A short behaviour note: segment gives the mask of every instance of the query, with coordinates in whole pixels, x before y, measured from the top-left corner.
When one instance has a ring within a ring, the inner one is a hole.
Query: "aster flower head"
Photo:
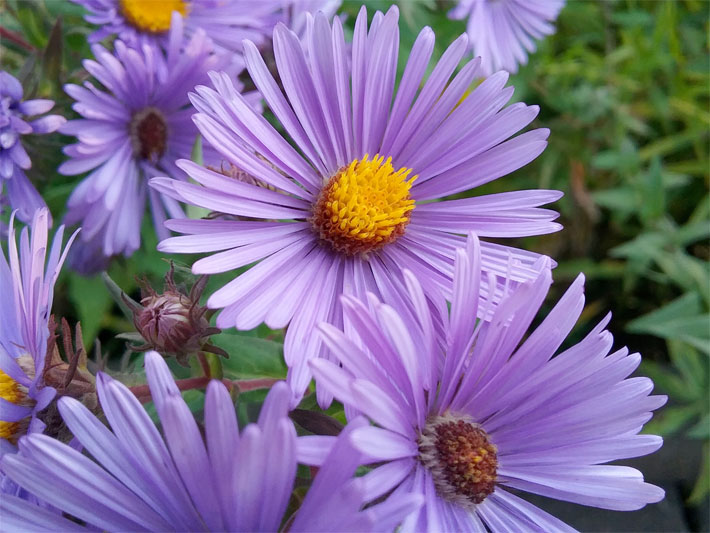
[[[664,490],[644,482],[640,472],[632,468],[603,463],[652,453],[663,444],[660,437],[638,433],[666,397],[649,395],[654,385],[647,377],[627,378],[638,367],[641,357],[624,348],[610,354],[613,338],[606,329],[608,315],[582,341],[554,356],[582,312],[584,278],[580,275],[541,324],[525,336],[551,285],[550,260],[543,257],[538,264],[539,276],[510,290],[495,307],[490,303],[479,304],[482,254],[476,236],[470,235],[466,248],[457,250],[451,310],[441,300],[428,305],[421,284],[411,272],[406,273],[409,313],[404,313],[368,294],[366,302],[344,295],[344,328],[321,324],[320,331],[342,366],[320,359],[311,362],[319,386],[326,387],[349,408],[367,415],[376,425],[354,431],[354,444],[379,467],[361,479],[371,489],[370,498],[385,494],[418,493],[427,498],[424,507],[405,521],[402,531],[548,531],[571,530],[565,524],[511,493],[509,489],[525,491],[576,503],[615,510],[634,510],[663,499]],[[491,319],[478,321],[479,305],[486,306]],[[445,324],[441,331],[434,327],[437,322]]]
[[[405,294],[400,268],[407,267],[426,280],[425,290],[451,292],[454,250],[465,240],[461,234],[472,229],[492,238],[541,234],[559,230],[555,212],[537,207],[560,198],[558,191],[522,191],[440,202],[432,201],[472,188],[505,175],[537,157],[545,147],[548,130],[538,129],[507,139],[532,122],[539,108],[519,103],[503,109],[514,89],[504,87],[508,75],[500,72],[484,82],[457,106],[479,69],[479,60],[470,61],[454,76],[454,72],[468,45],[464,34],[449,47],[422,86],[434,45],[432,29],[423,29],[413,47],[398,89],[394,92],[399,44],[398,9],[393,7],[385,14],[377,11],[368,30],[366,9],[362,9],[356,22],[352,48],[346,45],[340,20],[329,21],[321,12],[309,20],[303,40],[283,25],[275,27],[273,39],[276,64],[285,92],[281,91],[254,44],[245,41],[246,67],[263,97],[288,134],[288,141],[251,108],[225,75],[212,74],[214,88],[198,87],[191,98],[199,112],[194,118],[204,138],[229,162],[272,187],[274,191],[236,180],[185,160],[176,163],[200,185],[163,178],[152,179],[151,185],[166,196],[201,207],[253,220],[171,220],[165,226],[184,235],[161,242],[159,250],[172,253],[219,252],[194,263],[193,272],[203,274],[229,271],[261,261],[209,297],[207,307],[224,309],[218,317],[217,327],[251,329],[263,321],[273,329],[290,325],[285,338],[285,359],[290,368],[289,381],[298,399],[311,379],[305,359],[325,354],[319,339],[310,333],[318,321],[341,321],[340,294],[372,292],[396,300]],[[482,264],[487,271],[508,275],[514,283],[532,277],[536,254],[484,242]],[[329,403],[328,395],[319,397],[323,405]]]
[[[529,53],[536,52],[536,41],[555,32],[554,23],[566,0],[458,0],[458,5],[449,13],[452,19],[467,19],[467,32],[471,40],[471,44],[474,54],[482,58],[481,68],[484,75],[490,75],[499,70],[505,70],[511,73],[516,73],[519,65],[526,65]]]
[[[283,22],[294,32],[300,36],[305,35],[308,17],[308,14],[316,13],[320,11],[329,19],[335,16],[342,3],[342,0],[284,0],[285,19]]]
[[[349,440],[353,430],[368,425],[364,420],[355,421],[355,429],[344,431],[330,451],[320,455],[307,441],[301,445],[288,415],[289,390],[283,381],[270,390],[257,422],[239,431],[233,400],[222,382],[211,381],[205,396],[204,439],[165,362],[157,352],[146,353],[146,375],[163,430],[162,436],[137,399],[124,385],[99,372],[97,379],[98,396],[111,430],[76,400],[62,397],[57,404],[68,427],[93,460],[66,445],[40,434],[20,440],[21,455],[2,461],[2,469],[19,484],[57,508],[86,522],[88,526],[110,531],[278,531],[293,487],[299,456],[317,459],[321,468],[297,515],[290,520],[289,531],[372,531],[383,522],[393,527],[422,502],[418,496],[408,496],[393,504],[377,505],[362,511],[362,490],[355,490],[352,478],[361,456],[353,450]],[[8,497],[0,502],[4,525],[23,531],[34,517],[26,503]],[[62,530],[67,521],[59,516],[47,516],[44,528]]]
[[[273,27],[281,17],[280,11],[285,0],[73,0],[87,9],[91,13],[85,16],[87,22],[102,26],[88,37],[91,42],[98,42],[107,37],[115,35],[128,44],[135,45],[146,44],[165,48],[171,46],[169,34],[171,28],[173,12],[184,18],[185,33],[188,38],[201,30],[213,39],[218,54],[231,55],[242,52],[242,39],[249,39],[260,44],[269,36]]]
[[[11,218],[8,238],[7,255],[0,248],[0,317],[0,424],[0,455],[14,451],[18,439],[24,434],[44,431],[45,423],[36,416],[47,406],[55,396],[55,389],[45,384],[43,376],[50,332],[49,323],[54,286],[74,235],[62,250],[63,226],[57,230],[50,248],[48,241],[49,213],[45,207],[35,213],[30,226],[23,228],[17,243],[14,226],[14,214]],[[0,476],[0,489],[3,493],[15,491],[16,487]]]
[[[147,45],[139,49],[130,48],[121,41],[116,41],[113,55],[98,44],[91,47],[96,59],[83,61],[85,67],[103,86],[103,90],[87,80],[83,87],[69,84],[65,89],[77,102],[72,106],[84,118],[68,122],[62,129],[63,133],[76,136],[79,142],[64,149],[70,159],[58,168],[66,176],[90,172],[73,192],[68,202],[67,224],[79,223],[84,227],[81,238],[71,260],[74,267],[86,273],[103,269],[110,257],[116,255],[130,255],[140,246],[140,229],[147,197],[157,234],[162,238],[169,235],[162,224],[167,212],[174,217],[184,216],[177,203],[149,189],[145,180],[156,175],[169,175],[177,179],[186,179],[186,175],[173,163],[176,159],[190,156],[198,132],[190,119],[191,111],[186,93],[205,79],[208,71],[224,63],[212,53],[212,43],[201,30],[196,32],[187,44],[183,42],[180,16],[174,15],[170,35],[170,48],[164,53]],[[211,155],[208,149],[204,155],[208,160]]]
[[[44,115],[55,106],[52,100],[43,99],[23,100],[23,87],[17,79],[5,71],[0,72],[0,193],[6,194],[13,209],[17,209],[17,217],[24,222],[30,222],[36,210],[46,205],[23,171],[31,168],[31,161],[21,141],[21,136],[35,134],[39,135],[55,132],[66,120],[58,115]]]

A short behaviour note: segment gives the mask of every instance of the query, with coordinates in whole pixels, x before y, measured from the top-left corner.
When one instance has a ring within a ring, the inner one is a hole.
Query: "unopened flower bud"
[[[166,275],[163,293],[158,293],[143,280],[142,285],[142,298],[139,305],[132,304],[134,325],[145,342],[142,346],[132,346],[133,350],[141,351],[154,350],[166,356],[175,356],[180,364],[187,366],[187,358],[201,351],[205,351],[227,356],[224,351],[208,343],[208,337],[221,331],[217,328],[210,326],[206,316],[207,308],[199,305],[199,300],[207,281],[207,276],[200,277],[188,294],[181,292],[175,284],[173,277],[173,265]]]

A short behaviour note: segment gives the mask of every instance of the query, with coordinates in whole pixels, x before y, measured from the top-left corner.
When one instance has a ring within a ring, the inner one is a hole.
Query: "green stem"
[[[212,378],[217,379],[223,379],[223,371],[222,362],[221,358],[217,355],[212,353],[206,352],[202,352],[204,358],[207,365],[209,369],[209,374]]]

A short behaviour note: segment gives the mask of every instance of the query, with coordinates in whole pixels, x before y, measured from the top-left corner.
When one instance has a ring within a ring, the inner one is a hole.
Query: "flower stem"
[[[280,380],[271,378],[261,378],[263,379],[235,380],[222,379],[220,380],[230,391],[235,388],[239,393],[253,390],[269,388]],[[180,391],[185,391],[195,389],[203,389],[214,379],[206,376],[196,377],[176,380],[175,383]],[[128,388],[142,404],[152,400],[149,386],[145,384]]]

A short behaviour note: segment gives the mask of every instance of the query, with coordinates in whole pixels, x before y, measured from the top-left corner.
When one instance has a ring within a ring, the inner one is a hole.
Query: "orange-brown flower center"
[[[481,503],[489,495],[494,492],[498,465],[496,448],[490,441],[486,432],[478,425],[463,417],[444,415],[429,420],[419,439],[420,460],[431,472],[438,493],[442,498],[466,507]]]
[[[131,137],[134,154],[155,164],[161,158],[165,151],[167,143],[168,128],[165,120],[161,112],[154,108],[147,108],[134,115],[131,124]]]

